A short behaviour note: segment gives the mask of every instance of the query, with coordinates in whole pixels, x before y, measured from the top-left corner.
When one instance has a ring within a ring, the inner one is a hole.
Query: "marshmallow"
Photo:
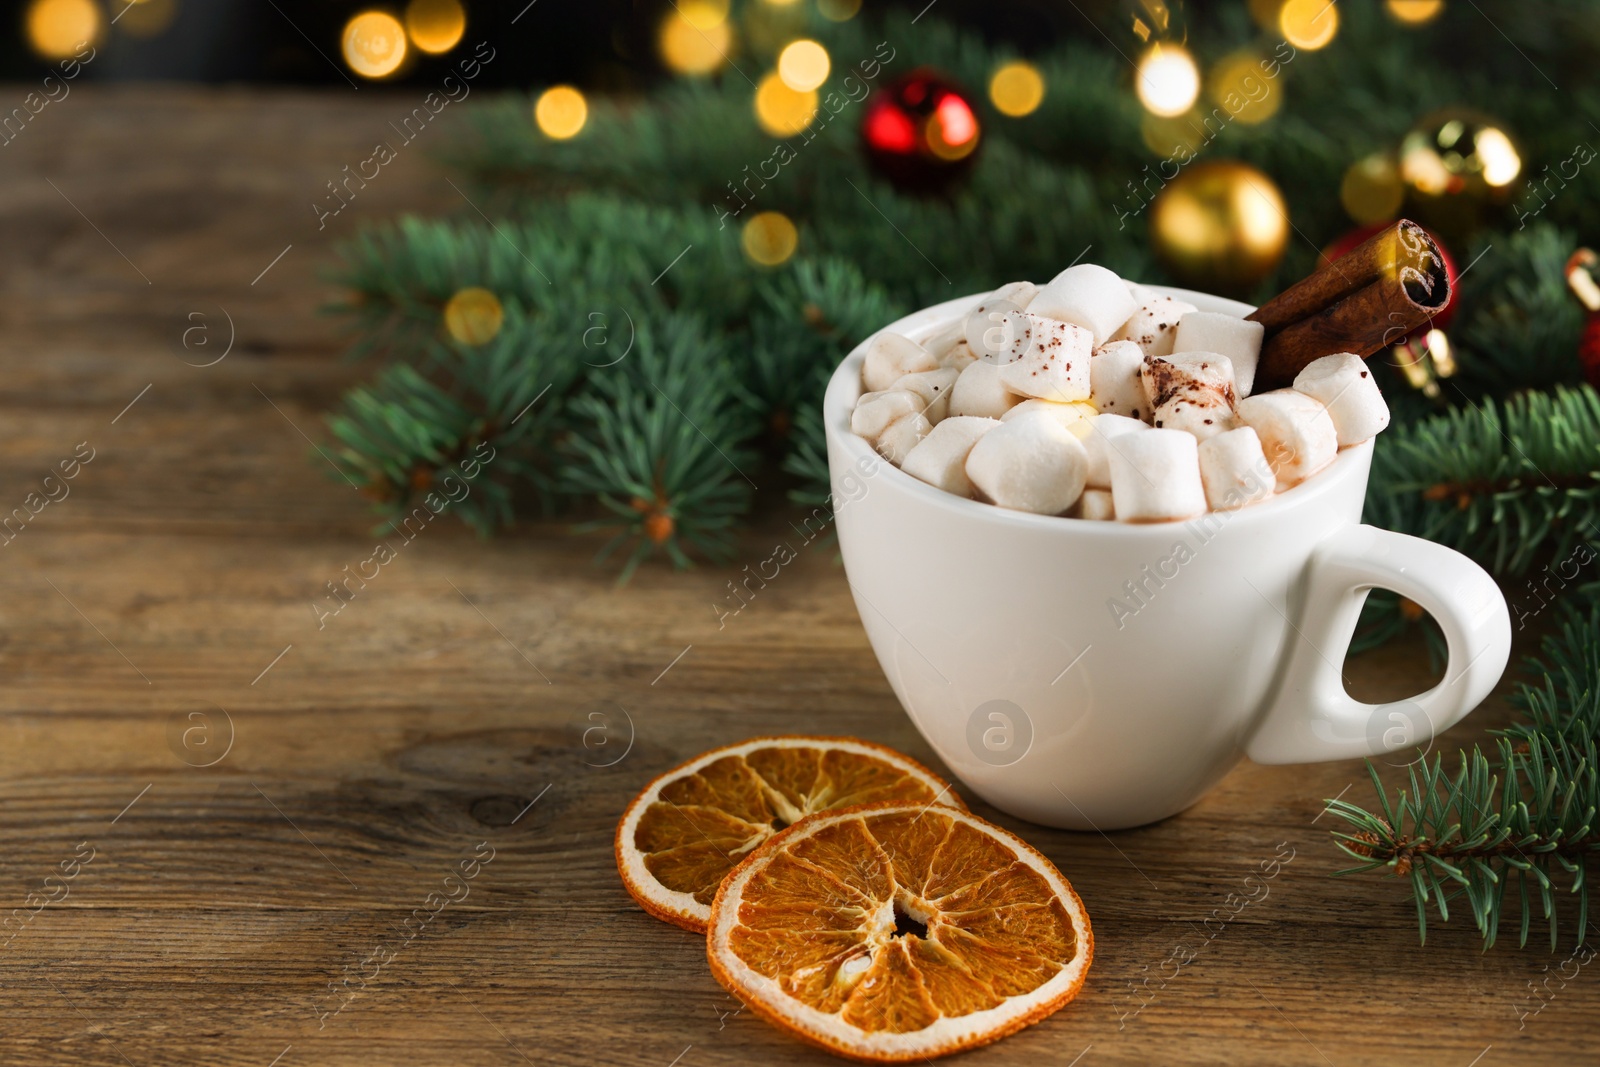
[[[1095,350],[1090,361],[1091,394],[1090,401],[1099,412],[1138,418],[1149,416],[1151,411],[1142,381],[1144,354],[1139,345],[1131,341],[1111,341]]]
[[[1080,441],[1049,413],[1037,412],[998,425],[974,443],[966,460],[965,471],[972,484],[998,506],[1038,514],[1057,515],[1073,505],[1083,490],[1088,458]]]
[[[907,374],[936,369],[939,365],[934,356],[925,348],[906,337],[885,331],[874,336],[867,344],[862,373],[863,386],[870,391],[884,391],[890,389],[896,380]]]
[[[1161,357],[1146,357],[1141,370],[1142,379],[1148,399],[1153,408],[1159,407],[1175,397],[1194,400],[1219,399],[1231,407],[1235,401],[1234,374],[1231,360],[1215,353],[1182,353]]]
[[[1001,368],[982,360],[976,360],[961,371],[951,391],[949,406],[949,415],[997,418],[1023,399],[1006,388],[1001,378]]]
[[[1152,522],[1188,519],[1206,511],[1206,499],[1201,480],[1198,462],[1198,443],[1192,435],[1178,430],[1152,429],[1145,432],[1123,435],[1109,451],[1114,510],[1118,520],[1125,522]]]
[[[937,423],[947,416],[950,393],[959,373],[954,368],[941,368],[934,370],[905,375],[894,383],[893,390],[904,390],[916,394],[923,402],[922,412],[931,423]]]
[[[1235,429],[1239,424],[1233,407],[1220,394],[1206,391],[1193,394],[1177,394],[1154,410],[1152,424],[1157,428],[1177,429],[1188,432],[1201,440]]]
[[[1094,521],[1110,521],[1116,519],[1112,494],[1109,490],[1086,488],[1080,498],[1076,508],[1076,518]]]
[[[955,369],[959,372],[977,360],[977,356],[963,339],[957,343],[940,358],[940,367]]]
[[[997,358],[1008,361],[999,367],[1000,379],[1008,389],[1018,394],[1060,402],[1085,401],[1090,397],[1090,365],[1093,345],[1092,336],[1087,329],[1061,321],[1024,313],[1008,313],[1007,320],[1013,331],[1009,347]]]
[[[912,449],[932,431],[933,424],[923,413],[914,413],[900,418],[883,431],[874,444],[877,451],[892,463],[900,465]]]
[[[948,353],[958,344],[964,341],[965,335],[966,321],[964,317],[954,319],[941,323],[920,342],[925,349],[943,364]]]
[[[1125,434],[1147,429],[1146,424],[1139,420],[1115,414],[1100,414],[1076,424],[1072,427],[1084,445],[1088,459],[1087,485],[1096,488],[1108,489],[1111,485],[1111,479],[1108,454],[1109,450],[1116,447],[1115,439]]]
[[[1001,287],[984,298],[969,314],[965,321],[965,340],[975,354],[996,356],[1004,346],[1002,320],[1006,312],[1024,310],[1039,292],[1038,287],[1031,282],[1019,281]]]
[[[1264,326],[1260,323],[1223,313],[1201,312],[1192,309],[1179,320],[1172,349],[1173,353],[1203,352],[1224,355],[1232,362],[1237,396],[1243,397],[1250,395],[1264,336]]]
[[[921,412],[924,406],[922,399],[914,392],[896,389],[887,391],[866,393],[861,396],[851,414],[851,430],[858,435],[874,442],[892,423],[910,414]]]
[[[1151,295],[1143,299],[1139,308],[1113,336],[1112,341],[1130,341],[1138,345],[1146,356],[1164,356],[1172,353],[1178,324],[1185,315],[1197,311],[1196,306],[1172,297]]]
[[[998,420],[985,418],[952,416],[939,423],[904,458],[900,466],[905,472],[935,487],[962,497],[970,497],[974,488],[965,471],[965,463],[974,444],[986,433],[1001,425]]]
[[[1389,410],[1378,386],[1362,358],[1352,352],[1323,356],[1309,364],[1294,378],[1293,388],[1320,401],[1325,405],[1337,431],[1338,444],[1343,447],[1369,439],[1385,428],[1390,420]]]
[[[1066,268],[1042,289],[1026,309],[1032,314],[1071,323],[1092,332],[1094,346],[1111,338],[1138,309],[1139,304],[1121,279],[1110,270],[1094,264],[1081,264]]]
[[[1238,404],[1238,415],[1243,422],[1256,431],[1268,462],[1275,475],[1277,489],[1281,491],[1302,481],[1324,467],[1335,458],[1338,448],[1338,433],[1325,406],[1319,400],[1291,389],[1279,389],[1247,398]]]
[[[1135,282],[1124,279],[1124,285],[1137,303],[1143,305],[1156,297],[1154,290]]]
[[[1076,424],[1095,416],[1096,410],[1091,404],[1083,402],[1062,403],[1041,399],[1027,399],[1000,416],[1002,423],[1027,415],[1042,412],[1050,415],[1064,426],[1070,429]]]
[[[1200,473],[1209,507],[1214,511],[1231,510],[1271,497],[1276,477],[1265,457],[1260,440],[1255,430],[1247,425],[1200,441],[1198,449]]]

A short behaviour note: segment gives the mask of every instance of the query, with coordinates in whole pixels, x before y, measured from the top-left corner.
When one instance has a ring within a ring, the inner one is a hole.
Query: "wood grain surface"
[[[0,1062],[37,1064],[636,1064],[644,1067],[831,1062],[744,1013],[710,978],[699,939],[646,917],[619,886],[610,839],[623,805],[655,773],[708,747],[762,732],[860,734],[939,766],[900,710],[873,658],[831,551],[811,547],[720,632],[714,610],[729,572],[644,569],[626,589],[589,564],[596,542],[534,525],[487,543],[448,523],[431,526],[322,630],[310,606],[342,569],[372,553],[366,507],[312,452],[321,414],[364,369],[343,361],[343,323],[320,315],[330,247],[366,218],[473,213],[418,142],[319,232],[311,200],[414,102],[400,92],[285,93],[82,87],[43,113],[0,156],[0,514],[20,505],[84,441],[95,458],[5,546],[0,579],[0,894],[30,919],[0,936]],[[1567,955],[1505,942],[1485,954],[1470,924],[1433,925],[1422,948],[1405,886],[1376,878],[1335,880],[1326,797],[1370,797],[1358,761],[1288,769],[1242,765],[1192,811],[1151,828],[1100,836],[1038,829],[976,806],[1048,853],[1079,889],[1094,922],[1098,953],[1083,996],[1049,1021],[963,1060],[974,1064],[1498,1064],[1566,1061],[1595,1048],[1600,980],[1587,971],[1530,999]],[[1398,698],[1431,681],[1421,650],[1406,645],[1351,662],[1357,696]],[[467,860],[470,891],[408,939],[400,927]],[[1265,897],[1236,912],[1227,903],[1262,862],[1293,851]],[[1509,713],[1497,699],[1440,743],[1477,740]],[[738,565],[765,557],[784,527],[773,515],[747,537]],[[181,338],[198,325],[217,354],[232,332],[229,356],[211,367]]]

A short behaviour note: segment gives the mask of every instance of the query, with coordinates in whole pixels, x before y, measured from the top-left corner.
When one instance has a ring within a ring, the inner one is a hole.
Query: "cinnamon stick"
[[[1264,325],[1265,335],[1256,377],[1256,391],[1288,386],[1303,367],[1321,356],[1351,351],[1365,358],[1400,341],[1439,312],[1450,301],[1450,285],[1442,254],[1431,236],[1415,222],[1400,220],[1278,295],[1247,317]]]

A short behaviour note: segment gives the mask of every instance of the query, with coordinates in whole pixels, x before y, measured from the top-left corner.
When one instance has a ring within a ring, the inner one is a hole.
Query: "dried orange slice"
[[[1068,882],[1046,858],[1013,835],[963,810],[889,803],[814,815],[767,841],[726,878],[714,900],[708,932],[709,963],[719,982],[769,1023],[837,1054],[868,1062],[916,1061],[984,1045],[1042,1019],[1071,1001],[1083,984],[1094,950],[1086,909]]]
[[[619,871],[629,893],[651,914],[696,932],[704,932],[713,898],[724,876],[754,849],[783,828],[813,813],[866,803],[891,802],[964,806],[952,787],[913,760],[883,746],[851,738],[782,736],[757,738],[707,752],[657,777],[631,803],[619,824],[614,845]]]

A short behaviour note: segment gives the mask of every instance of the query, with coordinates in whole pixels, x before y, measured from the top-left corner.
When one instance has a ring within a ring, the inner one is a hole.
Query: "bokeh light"
[[[730,15],[730,0],[690,0],[690,2],[672,5],[694,29],[707,30],[725,23]]]
[[[1285,0],[1248,0],[1248,8],[1253,19],[1261,29],[1270,32],[1276,32],[1279,27],[1279,16]]]
[[[350,69],[362,77],[377,79],[393,73],[400,67],[405,58],[407,47],[405,30],[398,19],[386,12],[373,10],[357,14],[346,24],[342,38],[342,49],[345,60]]]
[[[450,50],[461,40],[466,28],[465,12],[459,0],[411,0],[406,9],[405,22],[412,43],[423,53],[441,54]]]
[[[103,29],[99,8],[90,0],[35,0],[27,10],[25,25],[30,47],[44,59],[62,59],[73,57],[84,42],[92,44],[99,39]]]
[[[1199,93],[1200,77],[1196,63],[1181,46],[1155,44],[1147,51],[1139,63],[1135,77],[1138,95],[1141,102],[1151,113],[1165,117],[1176,116],[1188,110],[1194,103]]]
[[[1475,139],[1475,146],[1482,161],[1484,179],[1490,186],[1498,188],[1504,187],[1515,181],[1522,169],[1520,155],[1505,132],[1497,127],[1489,126],[1479,130]]]
[[[1010,117],[1023,117],[1035,111],[1041,105],[1045,92],[1045,83],[1043,77],[1033,65],[1023,61],[1012,61],[1001,66],[992,76],[989,87],[990,100],[999,112]]]
[[[535,122],[542,133],[555,140],[565,140],[576,136],[586,124],[588,113],[587,100],[580,91],[568,85],[558,85],[548,89],[537,98],[534,110]]]
[[[786,86],[799,92],[804,92],[818,88],[826,81],[831,68],[830,58],[824,47],[814,40],[802,39],[793,42],[784,48],[778,58],[777,71]]]
[[[947,161],[960,160],[971,154],[979,145],[980,127],[976,116],[963,98],[951,92],[939,99],[925,125],[925,142],[929,150],[936,156]]]
[[[1237,121],[1247,124],[1258,124],[1271,118],[1279,109],[1282,103],[1283,84],[1280,80],[1270,79],[1263,72],[1261,55],[1247,50],[1230,54],[1219,61],[1208,78],[1208,93],[1212,100],[1223,107]]]
[[[841,22],[848,21],[861,11],[862,0],[818,0],[817,6],[819,14],[828,21]]]
[[[815,91],[797,91],[787,86],[776,71],[764,76],[758,87],[754,103],[756,117],[762,129],[773,136],[782,138],[792,136],[806,129],[817,111],[818,97]]]
[[[744,226],[741,233],[741,244],[746,255],[754,262],[763,266],[776,266],[788,260],[794,253],[798,244],[798,232],[793,222],[781,212],[765,211],[754,216]]]
[[[485,344],[496,336],[502,327],[504,314],[502,304],[494,293],[481,287],[469,287],[458,291],[449,299],[444,309],[444,321],[447,332],[457,342],[474,346]]]
[[[132,4],[126,4],[117,16],[116,28],[132,37],[146,39],[158,36],[170,26],[177,13],[177,0],[133,0]]]
[[[1184,155],[1195,156],[1205,144],[1207,134],[1204,125],[1193,121],[1184,116],[1164,117],[1146,113],[1141,119],[1141,138],[1146,147],[1157,156],[1169,159],[1176,159]]]
[[[1357,161],[1348,168],[1341,181],[1340,196],[1342,205],[1353,220],[1363,225],[1385,221],[1397,217],[1403,202],[1404,188],[1395,160],[1388,153],[1376,153]]]
[[[665,65],[676,73],[694,76],[710,75],[723,66],[733,45],[733,31],[727,21],[727,3],[710,0],[684,0],[662,21],[658,37],[658,49]]]
[[[1387,0],[1386,7],[1388,12],[1396,21],[1409,26],[1422,25],[1436,18],[1444,10],[1444,0]]]
[[[1338,30],[1339,16],[1334,0],[1286,0],[1279,13],[1279,27],[1286,40],[1295,47],[1313,51],[1323,48],[1333,40]]]

